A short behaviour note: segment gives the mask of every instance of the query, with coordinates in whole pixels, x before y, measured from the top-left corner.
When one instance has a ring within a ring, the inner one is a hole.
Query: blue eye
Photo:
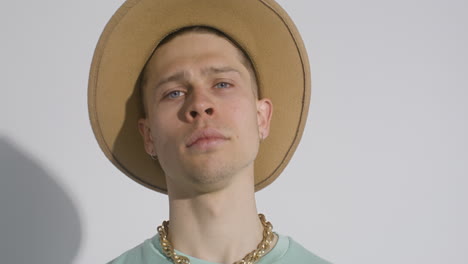
[[[183,95],[185,93],[181,91],[176,90],[178,91],[173,91],[167,94],[167,97],[171,99],[174,99],[179,97]]]
[[[219,82],[221,83],[217,83],[215,87],[218,88],[228,88],[232,85],[226,82]]]

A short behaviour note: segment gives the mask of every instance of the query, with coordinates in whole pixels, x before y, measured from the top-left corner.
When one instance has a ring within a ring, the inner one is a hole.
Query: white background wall
[[[278,232],[289,235],[317,254],[335,263],[369,264],[420,263],[468,263],[468,2],[463,0],[327,1],[281,1],[301,31],[310,56],[313,81],[311,110],[303,140],[289,166],[277,181],[257,195],[260,211],[266,213]],[[0,7],[0,83],[0,254],[2,263],[43,263],[52,264],[75,263],[104,263],[155,234],[157,225],[167,218],[166,197],[140,186],[124,176],[107,161],[97,146],[88,121],[86,99],[88,71],[95,45],[106,22],[123,1],[94,1],[89,0],[73,1],[44,0],[40,1],[7,1]]]

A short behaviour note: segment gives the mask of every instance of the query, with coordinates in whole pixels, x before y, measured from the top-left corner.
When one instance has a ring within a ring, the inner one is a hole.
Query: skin
[[[156,155],[166,175],[170,213],[170,227],[169,238],[176,249],[194,257],[217,263],[232,263],[242,258],[256,247],[261,240],[263,228],[258,218],[254,193],[254,161],[258,152],[260,141],[268,136],[273,105],[269,99],[257,99],[254,89],[255,80],[244,64],[238,50],[227,40],[214,34],[189,32],[178,36],[157,49],[148,63],[146,70],[144,83],[147,117],[139,120],[138,126],[144,141],[146,152],[150,155]]]

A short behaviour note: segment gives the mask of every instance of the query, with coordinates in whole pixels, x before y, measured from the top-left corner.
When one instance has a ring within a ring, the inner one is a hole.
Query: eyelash
[[[171,91],[166,94],[165,97],[171,99],[175,99],[185,94],[186,92],[179,90],[173,90],[175,91]],[[221,89],[229,88],[233,86],[232,84],[228,82],[223,81],[215,84],[215,87]],[[223,84],[227,86],[228,87],[219,87],[220,84]],[[179,95],[174,97],[172,96],[176,93],[180,94]]]
[[[177,90],[173,91],[172,91],[166,94],[168,95],[164,96],[170,99],[174,99],[183,95],[175,96],[177,97],[173,97],[171,96],[175,94],[173,93],[180,93],[178,94],[182,93],[186,93],[184,91]]]
[[[215,87],[220,88],[229,88],[233,85],[227,82],[221,81],[223,82],[218,82],[215,86]],[[226,87],[217,87],[221,84],[225,84],[228,86]]]

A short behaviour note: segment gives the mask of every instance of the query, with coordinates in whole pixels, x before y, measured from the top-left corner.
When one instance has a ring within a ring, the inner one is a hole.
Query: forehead
[[[146,68],[146,72],[162,74],[165,71],[170,71],[173,67],[177,67],[184,63],[186,64],[190,62],[194,65],[200,65],[204,63],[233,63],[235,64],[242,63],[242,52],[228,40],[226,38],[207,32],[185,32],[172,38],[169,41],[158,47],[148,62]]]

